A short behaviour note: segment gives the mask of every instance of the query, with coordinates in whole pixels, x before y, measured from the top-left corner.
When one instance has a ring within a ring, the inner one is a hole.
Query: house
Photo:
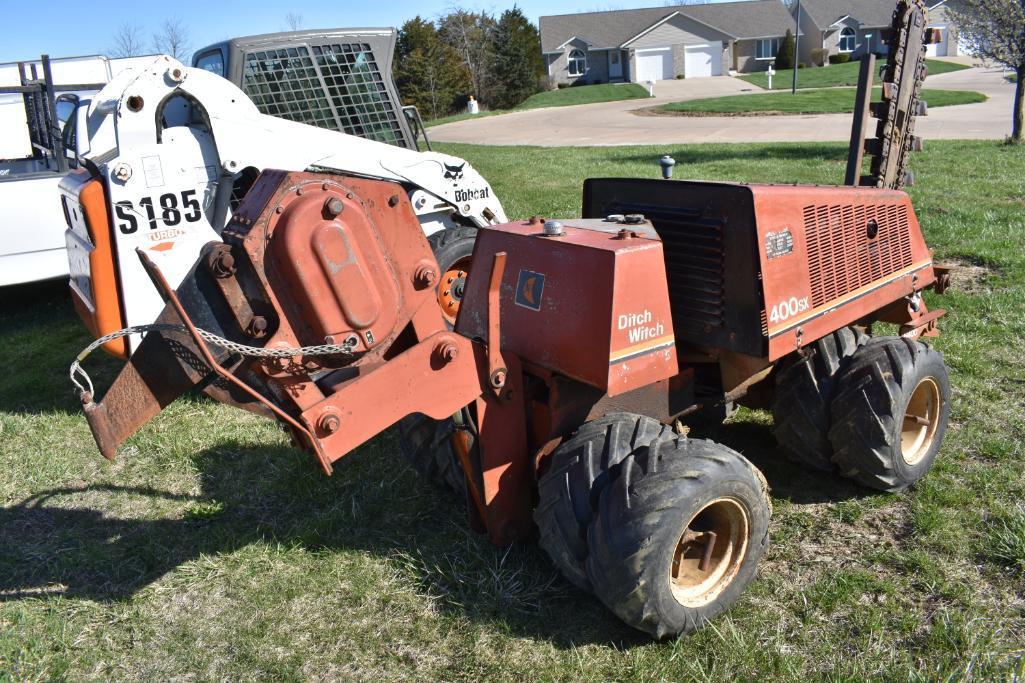
[[[812,64],[812,51],[818,48],[828,49],[830,55],[849,54],[852,59],[857,59],[870,51],[881,55],[887,54],[893,13],[895,6],[894,0],[800,0],[800,21],[802,36],[799,47],[799,61]],[[927,47],[927,55],[932,56],[957,56],[959,52],[956,28],[947,12],[946,1],[934,2],[929,8],[929,27],[939,29],[942,40]],[[795,19],[798,11],[796,2],[793,7]]]
[[[554,83],[647,82],[681,77],[690,78],[724,75],[728,72],[749,72],[765,70],[773,60],[786,30],[794,28],[794,20],[780,0],[746,0],[746,1],[594,12],[540,17],[539,23],[543,55],[549,78]]]

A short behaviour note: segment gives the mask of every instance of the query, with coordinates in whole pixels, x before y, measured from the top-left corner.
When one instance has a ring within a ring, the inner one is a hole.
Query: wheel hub
[[[450,325],[454,325],[464,293],[469,263],[469,259],[461,259],[452,265],[444,274],[438,288],[438,299],[445,319]]]
[[[939,421],[939,413],[941,405],[940,390],[935,380],[929,376],[919,382],[912,394],[905,409],[901,427],[901,455],[906,464],[913,466],[920,462],[931,449]]]
[[[735,578],[742,564],[747,551],[750,523],[747,510],[734,498],[719,498],[710,502],[689,521],[683,531],[675,549],[670,570],[670,585],[674,598],[684,607],[698,607],[712,603]]]

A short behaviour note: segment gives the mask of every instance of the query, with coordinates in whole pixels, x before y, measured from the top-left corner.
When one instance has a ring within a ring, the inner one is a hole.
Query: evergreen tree
[[[442,42],[433,23],[418,16],[404,23],[399,32],[396,47],[396,81],[404,104],[416,106],[427,120],[434,119],[450,114],[464,99],[471,90],[469,76],[458,54],[450,47]]]
[[[794,55],[795,43],[793,34],[788,28],[784,37],[779,46],[774,63],[776,69],[790,69],[794,68]]]
[[[538,91],[539,82],[544,71],[538,30],[516,5],[511,9],[503,12],[496,27],[494,49],[494,62],[492,70],[494,75],[493,105],[499,108],[511,108],[517,105],[533,94]]]

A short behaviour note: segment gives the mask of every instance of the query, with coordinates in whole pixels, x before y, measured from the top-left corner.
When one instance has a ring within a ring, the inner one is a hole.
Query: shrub
[[[676,77],[676,79],[680,80],[685,78],[685,75],[683,74],[677,74]]]
[[[851,58],[850,54],[846,53],[839,53],[841,54],[829,55],[829,64],[841,64],[849,62]]]
[[[569,87],[569,83],[561,82],[557,84],[557,88],[561,90],[566,88]]]
[[[825,48],[816,48],[811,51],[811,61],[814,66],[824,66],[827,62],[829,55],[829,50]]]
[[[794,52],[795,44],[793,36],[790,30],[788,29],[782,41],[780,42],[774,63],[777,70],[784,69],[790,69],[794,67]]]

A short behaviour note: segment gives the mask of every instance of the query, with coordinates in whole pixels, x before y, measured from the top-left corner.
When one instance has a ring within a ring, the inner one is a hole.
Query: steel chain
[[[199,335],[204,341],[233,353],[245,356],[267,358],[289,358],[300,356],[351,355],[354,349],[349,345],[331,345],[327,344],[301,347],[284,347],[272,348],[256,347],[235,342],[200,328],[196,328]],[[69,377],[81,396],[88,392],[90,396],[94,395],[94,388],[88,373],[81,367],[81,363],[95,350],[108,342],[131,335],[157,331],[165,331],[188,332],[188,328],[181,324],[167,323],[155,323],[151,324],[131,326],[100,337],[92,342],[80,352],[69,368]],[[88,389],[79,382],[75,375],[82,377]]]

